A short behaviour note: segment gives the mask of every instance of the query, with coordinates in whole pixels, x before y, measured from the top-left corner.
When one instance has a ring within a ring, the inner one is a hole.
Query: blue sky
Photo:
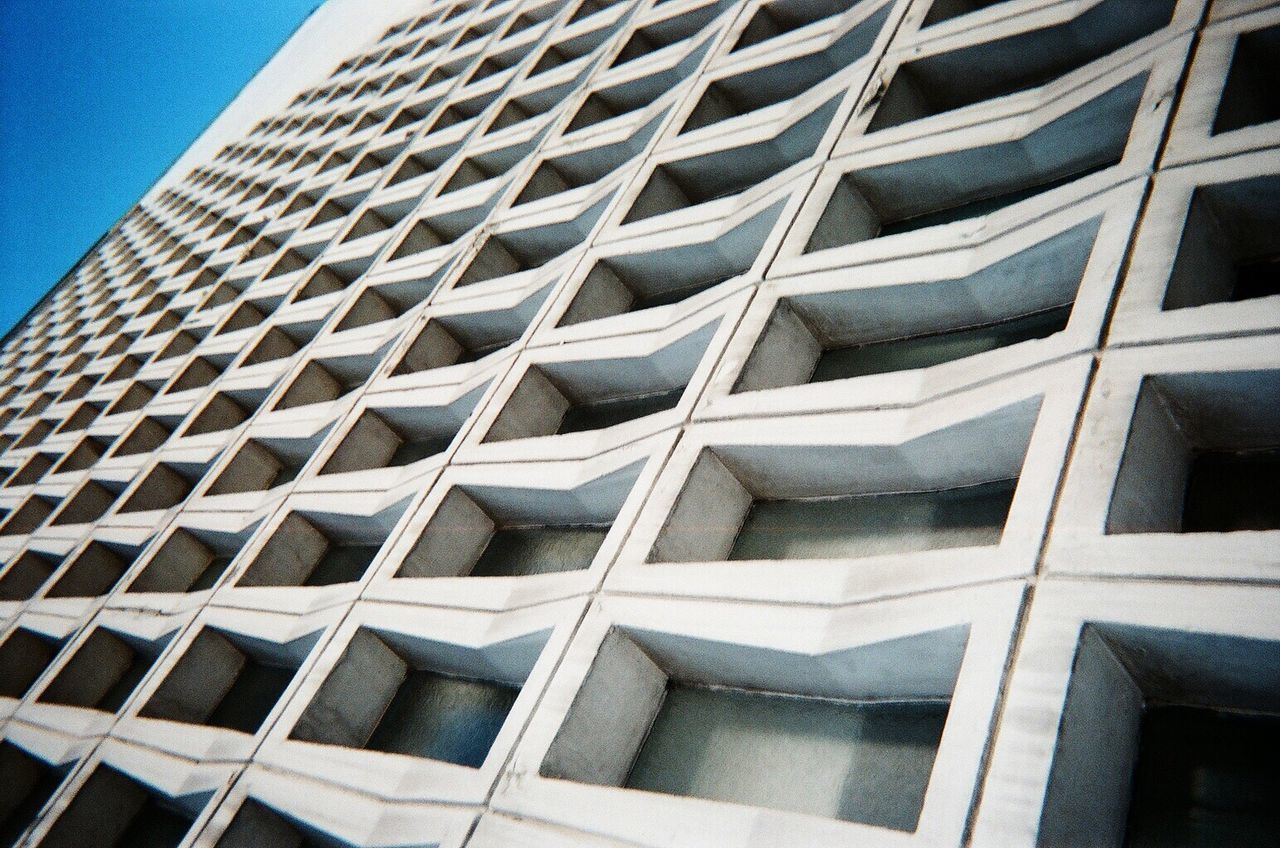
[[[170,166],[312,12],[322,0],[0,0],[0,335],[9,330]]]

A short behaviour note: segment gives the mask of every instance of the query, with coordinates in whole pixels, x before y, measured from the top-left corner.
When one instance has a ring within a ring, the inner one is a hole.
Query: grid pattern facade
[[[1183,844],[1189,831],[1233,845],[1271,844],[1277,773],[1249,751],[1275,751],[1280,704],[1280,106],[1280,7],[1255,0],[571,0],[439,1],[347,56],[332,74],[173,185],[148,194],[4,342],[0,370],[0,844],[38,846],[964,846]]]

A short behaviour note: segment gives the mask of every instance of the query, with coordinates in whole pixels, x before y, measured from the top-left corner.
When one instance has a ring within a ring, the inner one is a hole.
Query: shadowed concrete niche
[[[47,591],[46,596],[52,598],[101,596],[110,592],[136,560],[142,547],[112,542],[94,540],[89,542]]]
[[[713,39],[709,37],[702,40],[699,45],[675,65],[652,74],[623,82],[594,91],[584,100],[565,130],[567,134],[640,110],[676,86],[696,69]]]
[[[703,450],[648,556],[649,562],[849,558],[949,548],[998,545],[1001,539],[1034,422],[1038,398],[896,445],[718,445]]]
[[[456,211],[442,211],[416,222],[407,232],[390,257],[391,261],[403,259],[455,242],[480,223],[492,207],[492,200],[497,198],[492,198],[479,205]],[[438,281],[434,274],[416,284],[423,288]]]
[[[1280,789],[1280,775],[1272,755],[1280,741],[1280,644],[1246,638],[1093,622],[1082,628],[1068,691],[1040,827],[1039,847],[1123,845],[1139,847],[1228,845],[1249,848],[1271,844],[1280,826],[1275,800]]]
[[[719,324],[718,319],[645,357],[546,362],[530,365],[483,439],[488,442],[589,431],[609,427],[677,407]]]
[[[985,215],[1083,178],[1121,161],[1147,81],[1145,71],[1020,138],[985,146],[953,151],[853,171],[840,178],[804,250],[813,252]]]
[[[215,848],[357,848],[351,844],[302,823],[252,798],[247,798],[217,842]]]
[[[247,441],[204,494],[217,495],[269,490],[293,481],[329,432],[327,427],[308,438],[264,437]]]
[[[138,714],[142,717],[223,728],[256,735],[274,709],[320,636],[319,631],[281,645],[262,639],[205,625]]]
[[[558,324],[564,326],[681,302],[719,283],[744,273],[752,267],[784,205],[780,202],[736,226],[711,241],[622,254],[600,258],[594,263]]]
[[[864,823],[910,832],[916,828],[968,637],[967,627],[956,627],[820,655],[803,655],[653,632],[615,628],[608,633],[539,770],[546,777],[766,807]]]
[[[274,407],[275,410],[285,410],[312,404],[332,401],[344,396],[363,385],[380,363],[382,351],[367,355],[358,355],[322,360],[312,360],[306,364]]]
[[[1274,27],[1242,33],[1237,39],[1230,67],[1213,125],[1213,135],[1270,122],[1280,118],[1280,103],[1275,96],[1274,81],[1280,74],[1280,27]]]
[[[776,136],[759,142],[690,158],[666,162],[655,169],[628,211],[623,224],[681,210],[741,193],[813,155],[830,123],[838,105],[838,100],[833,98],[798,120]]]
[[[168,509],[184,501],[206,473],[208,465],[204,463],[163,462],[156,465],[134,489],[132,494],[118,510],[122,513],[127,513]]]
[[[807,0],[776,0],[759,6],[734,45],[731,52],[742,50],[848,10],[854,3],[849,0]]]
[[[905,63],[896,71],[868,129],[872,132],[1044,85],[1164,27],[1171,19],[1177,0],[1150,0],[1136,7],[1122,0],[1107,0],[1069,21]]]
[[[148,641],[127,633],[99,625],[79,646],[38,698],[42,702],[93,709],[115,713],[122,707],[151,668],[172,637],[172,633],[155,640]]]
[[[967,276],[943,281],[854,289],[788,297],[778,303],[735,386],[735,393],[928,367],[1053,334],[1065,328],[1100,225],[1098,217]]]
[[[24,696],[38,677],[43,673],[63,646],[64,641],[33,630],[20,627],[10,632],[4,642],[0,644],[0,697],[20,699]]]
[[[0,577],[0,601],[23,601],[35,596],[64,560],[54,555],[28,550],[15,559]]]
[[[525,331],[533,316],[547,295],[549,289],[544,287],[515,306],[510,308],[480,312],[432,316],[403,355],[392,372],[394,377],[475,361],[515,342]]]
[[[40,495],[32,495],[10,514],[0,528],[0,536],[29,534],[41,526],[57,508],[61,501],[55,498],[50,498]]]
[[[808,90],[824,79],[857,61],[867,54],[878,35],[889,13],[889,4],[884,4],[823,50],[750,70],[712,82],[696,104],[680,131],[686,133],[737,117],[786,101]]]
[[[213,588],[256,527],[256,523],[239,533],[226,533],[193,528],[178,528],[172,533],[126,590],[130,593],[156,592],[161,593],[195,592]]]
[[[58,766],[51,764],[8,741],[2,741],[0,745],[0,774],[4,775],[5,791],[0,794],[0,845],[9,846],[17,845],[25,831],[33,824],[46,804],[62,784],[75,763]]]
[[[537,201],[596,183],[643,150],[661,125],[666,113],[662,112],[624,141],[574,152],[545,160],[538,165],[515,200],[514,205]]]
[[[1154,375],[1143,379],[1111,499],[1106,528],[1107,533],[1206,533],[1280,529],[1280,371],[1246,371]]]
[[[236,582],[236,586],[321,586],[360,581],[379,552],[404,505],[400,504],[389,512],[372,517],[313,512],[291,512],[278,527],[254,560]]]
[[[582,570],[591,566],[639,472],[639,466],[631,466],[570,490],[455,486],[449,491],[395,575],[410,578],[468,576],[520,576]]]
[[[320,473],[329,474],[388,467],[401,467],[444,452],[450,446],[486,388],[482,386],[446,407],[390,407],[366,410],[348,432]]]
[[[489,235],[464,272],[456,281],[455,286],[462,287],[538,268],[580,244],[590,231],[612,197],[606,197],[569,220],[528,229],[497,233]]]
[[[71,802],[54,823],[40,843],[43,848],[112,848],[125,845],[139,848],[176,848],[184,839],[195,819],[209,799],[208,793],[172,798],[108,765],[100,764],[78,790]]]
[[[1243,301],[1280,294],[1280,176],[1265,176],[1241,181],[1201,186],[1193,192],[1162,307],[1171,310],[1214,303]]]
[[[549,634],[541,632],[475,649],[366,627],[359,629],[291,733],[291,739],[423,757],[475,768],[481,767]]]

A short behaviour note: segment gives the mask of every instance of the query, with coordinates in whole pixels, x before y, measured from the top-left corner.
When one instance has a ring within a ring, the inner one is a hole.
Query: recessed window
[[[481,767],[517,696],[524,679],[497,680],[461,675],[467,668],[440,671],[412,637],[387,634],[363,628],[358,632],[291,733],[292,739],[427,758],[475,768]]]
[[[281,646],[206,625],[198,634],[139,713],[143,717],[229,729],[255,735],[278,702],[318,637],[318,632]]]
[[[93,709],[113,713],[119,710],[129,698],[167,644],[167,638],[150,642],[100,625],[80,645],[37,699],[42,702]]]
[[[750,663],[730,644],[616,629],[609,631],[539,770],[542,776],[802,813],[912,832],[916,829],[942,737],[968,632],[962,626],[813,656],[752,647]]]
[[[1280,73],[1280,25],[1243,33],[1237,38],[1229,70],[1215,117],[1213,128],[1213,135],[1266,123],[1280,119],[1280,99],[1272,83]]]
[[[1280,772],[1271,753],[1280,742],[1279,653],[1275,642],[1225,635],[1104,623],[1086,623],[1080,632],[1040,825],[1039,845],[1043,848],[1066,844],[1121,844],[1139,846],[1268,845],[1280,827],[1280,816],[1273,799],[1280,790]]]
[[[1212,533],[1280,529],[1280,394],[1280,380],[1274,371],[1157,374],[1143,379],[1110,504],[1106,528],[1108,533]]]
[[[40,843],[43,848],[112,848],[116,846],[146,846],[150,848],[176,848],[185,839],[207,796],[202,794],[171,798],[107,765],[100,763],[60,815]]]
[[[1200,186],[1193,191],[1162,307],[1171,310],[1214,303],[1235,302],[1280,295],[1280,176],[1264,176],[1240,181]]]
[[[322,586],[360,581],[377,555],[388,535],[388,531],[376,522],[351,516],[342,516],[345,520],[306,515],[295,512],[288,515],[237,582],[237,586]]]
[[[192,592],[210,589],[215,585],[243,545],[248,532],[240,535],[209,532],[193,529],[179,528],[173,532],[127,589],[130,593],[149,592]]]

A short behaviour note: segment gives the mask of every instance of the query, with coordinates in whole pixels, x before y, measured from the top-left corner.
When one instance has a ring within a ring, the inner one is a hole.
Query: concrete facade
[[[704,847],[1274,845],[1280,717],[1280,340],[1280,7],[1260,0],[490,0],[329,0],[159,183],[6,339],[0,358],[0,846]]]

